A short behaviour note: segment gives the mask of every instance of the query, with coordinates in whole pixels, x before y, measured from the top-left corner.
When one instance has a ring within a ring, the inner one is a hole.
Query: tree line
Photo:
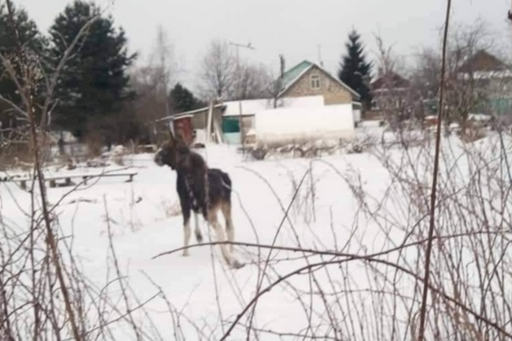
[[[111,15],[107,15],[92,1],[74,0],[57,15],[46,34],[42,33],[26,11],[13,5],[15,23],[21,43],[26,51],[36,58],[43,74],[38,80],[36,103],[45,97],[44,74],[55,70],[67,49],[81,30],[91,19],[96,18],[78,42],[72,56],[61,71],[55,91],[58,101],[52,109],[50,127],[54,130],[70,131],[80,139],[93,135],[107,143],[115,141],[121,142],[144,135],[148,129],[143,125],[148,121],[169,113],[165,106],[170,105],[170,113],[190,110],[206,105],[208,99],[248,99],[277,96],[280,90],[276,85],[277,75],[265,65],[246,62],[235,57],[233,50],[225,41],[212,41],[200,64],[198,94],[202,101],[180,83],[172,82],[173,77],[171,67],[172,58],[165,46],[166,42],[160,30],[152,65],[134,67],[139,55],[129,52],[126,35],[123,29],[115,25]],[[356,71],[365,75],[371,67],[363,62],[359,64],[353,59],[359,57],[357,36],[351,36],[353,44],[344,63],[345,67],[340,72],[340,78],[365,96],[365,87]],[[9,56],[15,48],[14,34],[5,5],[0,4],[0,49],[5,56]],[[0,64],[0,95],[15,105],[20,101],[15,84],[5,73],[4,66]],[[3,128],[14,128],[19,124],[10,105],[3,100],[0,104],[0,118]]]
[[[281,90],[279,82],[282,68],[277,75],[268,66],[239,59],[227,42],[218,40],[211,41],[199,63],[197,96],[179,82],[172,48],[168,42],[163,29],[159,28],[156,45],[148,65],[134,66],[139,54],[129,52],[125,31],[120,27],[116,27],[112,17],[105,14],[93,1],[75,0],[59,13],[46,34],[41,33],[37,26],[24,9],[14,7],[14,23],[25,51],[35,58],[42,72],[34,95],[36,104],[45,98],[45,76],[56,69],[66,50],[73,42],[84,25],[95,18],[77,43],[72,55],[60,73],[55,92],[57,100],[49,116],[51,130],[71,131],[78,139],[93,138],[103,143],[123,143],[129,140],[149,141],[151,127],[147,123],[166,115],[195,109],[207,105],[209,100],[230,100],[264,98],[276,98]],[[338,78],[359,93],[364,108],[370,109],[373,99],[370,83],[373,76],[374,64],[368,60],[360,34],[353,30],[349,33],[338,71]],[[12,105],[21,102],[14,83],[5,73],[4,66],[0,64],[0,94],[5,100],[0,102],[0,120],[2,128],[15,128],[23,123],[16,119]],[[438,60],[432,49],[425,49],[419,58],[420,62],[412,76],[422,93],[435,93],[438,70],[429,67]],[[0,7],[0,52],[5,56],[11,55],[15,47],[14,33],[4,3]],[[381,44],[377,60],[379,68],[394,72],[398,63],[391,63]]]
[[[137,109],[150,89],[144,89],[144,80],[131,70],[138,55],[129,51],[124,30],[115,26],[112,16],[104,14],[94,2],[75,0],[64,8],[57,16],[46,34],[42,34],[35,23],[24,9],[18,8],[11,3],[14,13],[14,25],[17,29],[19,40],[24,50],[42,72],[36,81],[35,102],[41,104],[46,95],[45,76],[56,70],[66,51],[86,24],[92,20],[85,34],[81,35],[65,66],[61,69],[55,91],[56,102],[49,116],[51,130],[71,131],[78,139],[93,135],[97,138],[103,138],[103,143],[122,142],[140,135],[143,128]],[[0,101],[0,120],[2,128],[13,129],[22,125],[13,107],[20,104],[21,99],[16,90],[16,84],[7,74],[4,63],[0,63],[0,94],[4,100]],[[15,33],[4,2],[0,6],[0,52],[8,58],[13,57],[16,46]],[[185,109],[196,106],[198,101],[190,92],[178,83],[167,95],[178,110]]]

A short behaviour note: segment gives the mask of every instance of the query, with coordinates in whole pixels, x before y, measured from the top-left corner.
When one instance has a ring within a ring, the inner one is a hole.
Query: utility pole
[[[255,48],[251,46],[251,42],[246,45],[241,44],[232,42],[229,42],[229,45],[235,46],[236,50],[237,68],[237,77],[239,82],[241,79],[240,65],[239,54],[239,48],[246,48],[251,50],[255,50]],[[243,129],[242,110],[241,95],[242,94],[238,93],[239,101],[239,115],[240,137],[240,141],[242,148],[242,152],[245,156],[244,137]]]
[[[162,79],[165,96],[165,115],[169,117],[170,111],[169,105],[168,101],[167,96],[168,87],[167,89],[168,83],[167,61],[168,47],[166,41],[165,33],[162,26],[160,25],[158,26],[157,45],[157,49],[160,59],[160,64],[162,75]]]

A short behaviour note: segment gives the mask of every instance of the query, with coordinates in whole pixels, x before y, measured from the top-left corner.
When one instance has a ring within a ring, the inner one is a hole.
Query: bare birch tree
[[[409,81],[404,78],[405,70],[405,61],[393,51],[393,45],[387,46],[379,35],[375,35],[377,47],[376,53],[378,70],[378,75],[380,82],[378,89],[372,89],[374,96],[374,100],[378,105],[379,110],[381,110],[385,119],[390,123],[392,128],[396,129],[401,127],[401,122],[408,117],[412,106],[412,95]]]
[[[232,91],[233,86],[235,79],[236,63],[234,55],[226,41],[213,40],[206,51],[200,63],[199,72],[200,83],[198,86],[203,97],[207,99],[217,99],[221,98],[226,99]]]
[[[457,25],[450,35],[450,44],[447,57],[446,92],[446,127],[453,122],[460,123],[463,134],[466,130],[468,115],[477,108],[482,106],[489,97],[491,89],[488,85],[488,81],[484,81],[475,75],[477,71],[469,61],[481,51],[492,53],[495,47],[493,36],[489,32],[485,23],[480,21],[467,25]],[[424,47],[418,55],[416,67],[413,74],[413,86],[425,101],[437,98],[440,85],[440,63],[441,57],[436,48]]]
[[[274,82],[274,78],[269,68],[262,64],[255,64],[245,63],[241,65],[241,76],[234,84],[234,88],[230,97],[233,99],[238,99],[242,100],[247,99],[260,99],[269,97],[269,90]]]

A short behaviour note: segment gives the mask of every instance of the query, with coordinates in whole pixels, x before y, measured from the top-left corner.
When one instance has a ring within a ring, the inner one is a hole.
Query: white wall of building
[[[255,125],[254,129],[256,137],[256,141],[260,143],[275,143],[297,141],[305,139],[339,140],[340,139],[349,140],[353,139],[355,135],[354,120],[354,114],[352,108],[352,104],[346,104],[311,108],[280,108],[272,110],[265,110],[257,112],[255,116]]]

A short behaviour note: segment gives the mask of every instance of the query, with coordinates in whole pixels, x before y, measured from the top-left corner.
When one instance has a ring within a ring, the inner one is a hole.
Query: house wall
[[[351,101],[356,100],[350,92],[337,82],[327,75],[317,67],[314,67],[309,70],[294,84],[287,90],[283,97],[295,97],[310,96],[323,95],[325,105],[347,104],[353,102]],[[311,75],[318,75],[320,78],[320,89],[315,89],[311,87]]]
[[[399,88],[392,88],[388,89],[381,89],[373,90],[373,98],[372,109],[398,109],[407,101],[409,93],[409,89]]]
[[[470,108],[470,112],[475,112],[484,113],[490,115],[508,115],[512,114],[512,96],[511,92],[512,86],[512,78],[502,74],[491,72],[487,73],[478,71],[471,74],[462,74],[460,77],[461,86],[470,90],[472,86],[474,90],[473,97],[477,100],[477,104]],[[474,80],[467,80],[472,78]]]
[[[206,129],[208,117],[208,110],[206,109],[202,111],[195,112],[191,118],[192,128],[200,136],[204,136],[206,133]],[[168,131],[169,121],[164,121],[154,125],[157,130],[157,142],[160,142],[168,138]],[[217,125],[219,130],[221,129],[222,115],[222,108],[214,108],[213,112],[212,131],[215,131]],[[197,142],[203,142],[200,137]]]

